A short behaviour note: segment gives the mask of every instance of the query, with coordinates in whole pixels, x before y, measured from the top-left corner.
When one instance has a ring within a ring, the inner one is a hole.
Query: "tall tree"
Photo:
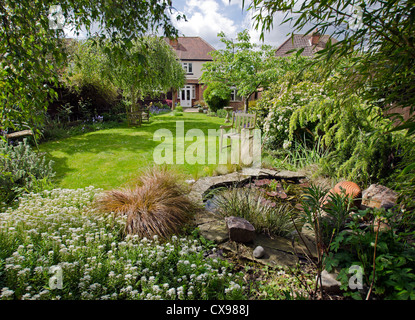
[[[50,11],[57,2],[49,0],[0,0],[0,130],[13,130],[25,124],[38,125],[47,106],[49,101],[56,96],[51,86],[58,84],[58,72],[64,66],[67,54],[64,49],[64,43],[62,39],[64,35],[63,25],[78,34],[85,28],[88,36],[94,35],[94,41],[99,42],[109,38],[118,44],[119,51],[131,47],[134,40],[139,38],[149,31],[161,29],[167,37],[177,36],[177,31],[173,26],[170,18],[171,0],[140,1],[126,0],[121,2],[112,0],[101,1],[93,0],[61,0],[54,13]],[[177,14],[178,19],[183,17]]]
[[[225,44],[225,49],[215,51],[211,53],[213,61],[205,63],[203,67],[203,74],[200,80],[208,84],[214,82],[222,82],[230,87],[235,86],[238,91],[238,94],[244,98],[245,106],[247,112],[249,99],[259,88],[267,87],[278,75],[278,71],[275,67],[278,61],[275,57],[275,51],[270,45],[263,45],[259,46],[251,42],[250,35],[246,29],[242,32],[238,33],[236,41],[227,38],[224,32],[219,33],[220,41]]]

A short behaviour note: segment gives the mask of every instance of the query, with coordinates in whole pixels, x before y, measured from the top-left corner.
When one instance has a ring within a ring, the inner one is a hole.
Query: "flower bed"
[[[0,213],[0,289],[1,299],[134,299],[243,299],[242,277],[238,274],[232,273],[232,265],[225,261],[204,258],[204,248],[197,239],[173,236],[169,241],[161,242],[157,239],[140,239],[135,235],[124,236],[124,219],[98,213],[94,208],[94,198],[101,190],[90,187],[82,189],[57,189],[36,194],[32,193],[21,198],[19,208]],[[55,279],[60,273],[56,271],[61,270],[61,279]]]

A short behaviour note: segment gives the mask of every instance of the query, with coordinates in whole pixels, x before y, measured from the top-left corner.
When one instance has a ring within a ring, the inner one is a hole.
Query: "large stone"
[[[296,232],[293,237],[294,242],[296,245],[297,250],[297,254],[299,254],[303,256],[309,256],[316,257],[318,256],[316,244],[315,233],[313,228],[312,225],[307,222],[303,226],[299,234]]]
[[[388,209],[394,207],[398,198],[398,193],[384,186],[376,184],[372,184],[366,189],[362,193],[362,205],[369,207],[376,208],[383,208]]]
[[[246,180],[249,180],[250,176],[244,176],[236,172],[234,172],[229,174],[218,176],[204,177],[197,180],[192,186],[191,192],[199,194],[201,198],[212,190],[218,187],[224,186],[228,186],[240,183]]]
[[[200,192],[194,191],[193,190],[188,194],[188,198],[194,202],[195,203],[201,205],[203,205],[203,201],[202,194]]]
[[[264,248],[261,246],[257,246],[253,251],[253,256],[258,259],[262,258],[264,256],[265,252]]]
[[[228,240],[229,237],[227,228],[225,222],[222,220],[216,220],[214,221],[210,221],[199,225],[199,230],[201,235],[205,238],[218,244],[222,243]]]
[[[297,243],[293,244],[291,240],[277,236],[270,238],[262,234],[256,234],[254,241],[250,243],[244,244],[229,241],[219,245],[219,247],[243,258],[252,261],[265,265],[274,267],[279,266],[288,266],[292,267],[296,266],[299,261],[298,255],[302,255],[302,253],[306,251],[305,245]],[[256,255],[260,253],[261,249],[257,247],[263,247],[263,254],[260,258]]]
[[[276,178],[285,179],[289,179],[287,180],[293,179],[293,180],[305,178],[305,176],[303,173],[290,171],[288,170],[283,170],[274,175]]]
[[[225,224],[221,218],[211,212],[205,210],[201,210],[195,214],[194,219],[194,223],[198,226],[206,223],[215,222],[220,220],[221,223],[225,225]]]
[[[251,223],[244,219],[239,217],[230,216],[225,218],[225,219],[229,234],[229,239],[236,242],[246,243],[251,242],[255,239],[255,229]]]
[[[295,254],[295,251],[292,245],[292,241],[289,239],[277,236],[274,236],[271,238],[263,234],[257,234],[253,243],[248,245],[253,249],[259,246],[263,247],[264,249],[268,251],[268,249],[274,249],[286,252],[291,254]]]
[[[334,273],[330,273],[325,270],[323,270],[321,274],[321,278],[322,286],[323,290],[328,293],[339,293],[340,291],[341,282],[340,282],[336,279],[338,274]]]

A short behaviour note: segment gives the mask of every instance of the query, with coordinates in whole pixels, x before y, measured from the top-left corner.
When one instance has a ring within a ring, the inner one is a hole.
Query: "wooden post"
[[[141,126],[142,122],[142,112],[141,114],[140,109],[137,105],[137,99],[134,86],[132,86],[131,91],[131,98],[132,102],[131,109],[131,120],[132,118],[131,124]]]

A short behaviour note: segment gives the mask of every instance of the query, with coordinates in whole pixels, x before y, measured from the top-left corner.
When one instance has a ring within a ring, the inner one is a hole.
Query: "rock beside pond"
[[[377,184],[372,184],[366,189],[362,193],[362,205],[369,207],[376,208],[383,208],[387,209],[391,208],[395,206],[398,198],[398,193],[384,186]]]
[[[245,244],[238,243],[230,241],[220,244],[219,247],[225,252],[253,262],[272,267],[281,266],[286,266],[293,267],[297,265],[299,261],[299,258],[296,253],[305,250],[304,246],[295,244],[295,249],[293,246],[291,241],[282,237],[274,236],[272,239],[265,235],[261,234],[257,234],[253,242]],[[259,246],[264,249],[264,253],[261,258],[257,258],[253,255],[253,251]]]
[[[252,242],[255,237],[255,229],[251,223],[244,219],[239,217],[230,216],[225,218],[226,223],[229,233],[229,239],[232,241],[244,243]]]
[[[396,192],[384,186],[377,184],[372,184],[366,189],[362,193],[362,204],[364,207],[379,208],[390,209],[396,206],[399,194]],[[390,226],[388,221],[384,218],[380,218],[376,217],[373,222],[374,224],[374,231],[377,232],[377,231],[381,232],[390,230]]]
[[[229,238],[228,231],[225,222],[222,220],[214,220],[212,221],[208,221],[204,223],[203,223],[198,226],[201,234],[203,237],[218,244],[227,241]]]
[[[253,251],[253,256],[258,259],[262,258],[264,256],[265,252],[264,248],[261,246],[257,246]]]
[[[315,236],[314,228],[313,227],[310,223],[307,222],[302,226],[301,233],[309,238],[314,240]]]
[[[336,293],[340,292],[340,290],[341,282],[340,282],[336,279],[338,275],[335,273],[330,273],[325,270],[323,270],[321,274],[322,287],[325,292],[332,293]]]

